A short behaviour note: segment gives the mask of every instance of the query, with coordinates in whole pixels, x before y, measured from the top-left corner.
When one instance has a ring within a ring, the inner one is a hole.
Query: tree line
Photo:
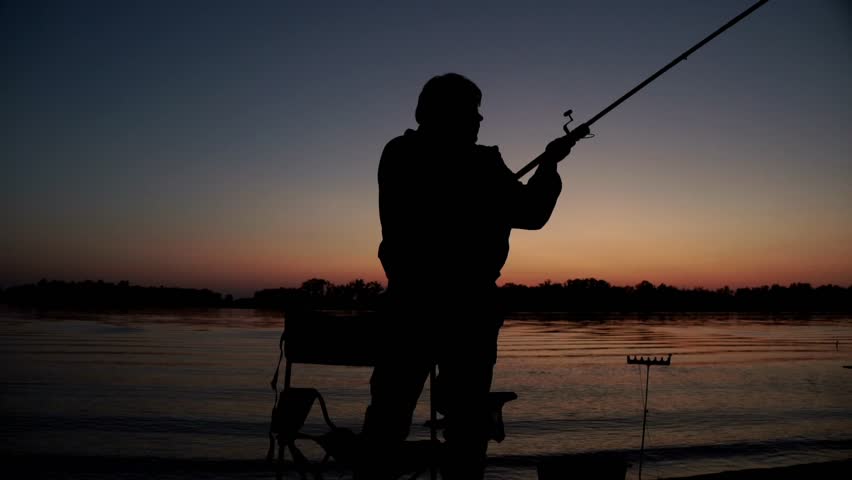
[[[504,309],[511,312],[631,312],[678,311],[711,312],[734,311],[852,312],[852,286],[823,285],[815,287],[808,283],[793,283],[787,286],[776,285],[731,289],[679,288],[664,284],[655,285],[647,281],[631,286],[614,286],[603,280],[587,278],[568,280],[560,284],[548,281],[532,286],[509,283],[500,287],[500,300]],[[314,278],[303,282],[299,287],[258,290],[252,297],[238,299],[206,289],[135,286],[126,281],[115,283],[99,281],[68,282],[43,280],[37,283],[0,289],[0,303],[26,307],[131,308],[161,307],[166,308],[253,308],[286,310],[292,308],[339,309],[380,309],[386,291],[382,284],[359,279],[343,284],[336,284],[324,279]],[[432,290],[432,295],[440,295],[440,286]]]
[[[127,281],[115,283],[88,280],[79,282],[51,281],[43,279],[37,283],[10,287],[0,291],[0,303],[16,306],[47,308],[146,308],[220,307],[234,300],[229,296],[207,289],[199,289],[168,287],[161,286],[151,287],[132,285]]]
[[[665,284],[655,285],[645,280],[634,286],[614,286],[603,280],[589,278],[569,280],[563,283],[544,282],[534,287],[506,283],[501,289],[503,301],[509,311],[597,312],[705,311],[710,312],[737,311],[807,311],[852,312],[852,286],[825,285],[814,287],[808,283],[793,283],[788,286],[775,285],[732,289],[726,286],[718,289],[694,288],[679,288]]]

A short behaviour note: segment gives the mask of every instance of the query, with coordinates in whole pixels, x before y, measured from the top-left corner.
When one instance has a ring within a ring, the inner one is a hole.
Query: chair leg
[[[283,472],[285,452],[285,445],[279,441],[278,456],[277,460],[276,469],[276,480],[283,480]]]
[[[431,367],[429,374],[430,390],[430,439],[433,445],[437,444],[437,411],[435,402],[436,398],[435,391],[436,367],[434,363]],[[433,456],[430,460],[430,480],[437,480],[437,464],[436,460]]]
[[[330,454],[326,452],[323,457],[323,458],[316,467],[314,475],[315,480],[323,480],[323,477],[322,473],[325,469],[330,459]]]
[[[308,480],[306,469],[306,465],[308,465],[307,459],[296,446],[294,441],[290,441],[287,445],[291,453],[293,460],[295,466],[300,476],[304,480]]]

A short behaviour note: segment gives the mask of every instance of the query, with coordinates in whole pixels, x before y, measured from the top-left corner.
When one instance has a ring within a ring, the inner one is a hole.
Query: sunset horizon
[[[382,149],[390,139],[417,125],[413,114],[421,87],[434,75],[455,71],[472,79],[483,91],[478,144],[497,146],[507,166],[516,172],[562,132],[563,112],[570,108],[577,126],[747,6],[748,1],[729,1],[644,7],[620,1],[606,7],[555,2],[527,10],[518,6],[448,7],[446,17],[423,6],[378,9],[376,16],[351,7],[332,17],[308,6],[263,4],[244,9],[222,4],[200,10],[188,5],[55,5],[44,10],[23,4],[10,5],[3,16],[4,71],[14,72],[2,94],[4,135],[0,150],[6,173],[0,181],[0,286],[30,282],[45,276],[71,280],[91,278],[199,286],[238,291],[320,277],[340,282],[356,278],[385,281],[376,251],[383,236],[379,220],[377,172]],[[558,168],[564,187],[548,224],[538,231],[513,230],[509,257],[498,282],[536,283],[549,279],[594,277],[629,285],[646,279],[656,284],[714,287],[796,282],[852,284],[852,165],[849,33],[840,4],[773,1],[681,63],[592,126],[593,138],[581,140]],[[450,179],[455,166],[436,165]]]
[[[215,281],[207,284],[197,282],[141,281],[128,277],[104,277],[100,276],[82,277],[63,277],[46,275],[15,283],[0,284],[0,290],[15,287],[38,284],[42,282],[61,282],[70,283],[103,282],[109,284],[127,283],[131,286],[208,290],[237,298],[247,298],[259,291],[282,288],[295,289],[300,287],[310,280],[322,280],[334,285],[344,285],[359,281],[370,283],[376,283],[387,289],[387,281],[386,277],[376,278],[361,276],[345,277],[314,275],[291,281],[259,283],[248,286],[229,286],[223,283],[218,287]],[[497,286],[515,285],[533,287],[548,283],[557,284],[580,280],[593,280],[602,281],[614,287],[634,287],[647,281],[656,287],[665,286],[681,289],[704,289],[712,291],[727,288],[734,290],[742,288],[747,289],[776,286],[787,287],[794,285],[807,284],[814,288],[832,286],[844,288],[852,288],[852,282],[812,281],[805,279],[796,279],[788,281],[773,281],[745,283],[723,282],[712,284],[688,283],[679,283],[662,280],[658,281],[650,277],[641,277],[637,280],[614,281],[610,278],[592,275],[579,275],[564,277],[551,277],[527,280],[519,279],[511,280],[502,278],[497,281]]]

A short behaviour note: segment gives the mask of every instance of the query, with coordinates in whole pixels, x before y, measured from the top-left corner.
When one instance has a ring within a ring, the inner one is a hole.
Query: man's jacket
[[[429,142],[423,133],[407,129],[405,134],[390,141],[383,150],[378,173],[380,217],[383,235],[378,254],[388,278],[389,290],[416,290],[429,289],[451,292],[493,286],[508,256],[511,228],[538,230],[548,221],[562,188],[561,180],[554,165],[540,167],[526,185],[515,179],[514,173],[506,166],[496,146],[472,145],[464,149],[442,147]]]

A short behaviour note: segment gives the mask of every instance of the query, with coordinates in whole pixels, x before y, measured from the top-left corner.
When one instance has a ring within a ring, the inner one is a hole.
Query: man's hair
[[[415,113],[415,118],[418,124],[428,123],[436,119],[441,119],[446,113],[451,112],[459,106],[475,102],[477,106],[481,103],[482,93],[475,83],[462,75],[454,73],[448,73],[443,75],[432,77],[424,86],[419,96],[418,102]]]

